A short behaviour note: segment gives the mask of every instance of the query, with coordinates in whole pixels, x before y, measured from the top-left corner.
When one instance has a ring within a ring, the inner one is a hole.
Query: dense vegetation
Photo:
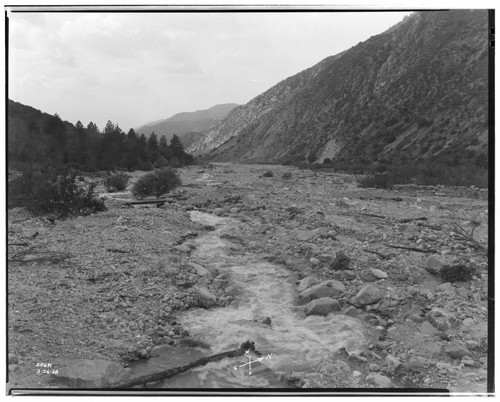
[[[132,194],[137,198],[141,198],[154,195],[154,196],[158,197],[171,191],[181,184],[181,179],[177,172],[170,167],[159,169],[155,169],[154,172],[148,173],[139,178],[132,188]]]
[[[122,191],[126,189],[130,176],[124,173],[118,173],[116,174],[109,174],[109,175],[104,181],[104,185],[107,191],[109,192]]]
[[[55,168],[48,168],[36,169],[29,167],[23,170],[22,174],[9,182],[8,193],[8,203],[9,207],[23,206],[29,211],[35,214],[56,214],[58,218],[65,217],[69,215],[86,215],[106,209],[103,201],[95,196],[94,191],[96,183],[85,184],[77,182],[75,173],[63,172]]]
[[[287,164],[296,166],[300,169],[322,170],[360,175],[358,182],[360,186],[366,187],[390,188],[394,185],[401,184],[432,185],[465,186],[474,186],[482,188],[488,188],[488,165],[462,162],[461,164],[437,162],[417,163],[409,162],[405,164],[375,163],[370,164],[366,163],[338,161],[327,158],[321,163],[310,163],[302,162],[296,163],[288,162]]]
[[[164,135],[159,139],[153,132],[149,138],[144,135],[138,135],[132,128],[125,134],[119,126],[109,121],[101,132],[95,123],[91,122],[85,127],[79,120],[75,125],[64,121],[56,114],[52,116],[15,102],[9,100],[8,109],[8,149],[9,167],[18,168],[25,166],[44,166],[63,167],[86,171],[126,169],[130,171],[137,170],[150,170],[166,166],[178,167],[193,163],[193,156],[185,152],[182,142],[175,134],[168,144]]]

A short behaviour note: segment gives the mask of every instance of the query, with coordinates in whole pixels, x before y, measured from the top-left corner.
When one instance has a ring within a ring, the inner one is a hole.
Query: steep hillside
[[[179,113],[169,118],[147,124],[140,127],[135,130],[139,135],[144,134],[148,137],[153,131],[159,138],[164,134],[168,142],[175,133],[182,139],[185,146],[189,146],[192,142],[199,138],[202,132],[206,131],[222,119],[232,110],[239,105],[231,103],[216,105],[208,109],[191,112],[187,112]]]
[[[10,164],[18,162],[28,162],[41,163],[45,160],[52,162],[63,159],[68,157],[68,152],[72,157],[78,147],[77,141],[73,141],[76,137],[76,129],[74,125],[55,116],[50,115],[32,107],[13,101],[9,99],[7,105],[7,121],[8,125],[7,136],[7,153]]]
[[[392,28],[281,82],[245,105],[235,108],[227,117],[189,148],[190,153],[208,153],[216,161],[267,162],[299,161],[315,154],[320,161],[326,157],[340,160],[365,162],[414,160],[421,161],[437,160],[457,164],[463,157],[472,160],[484,159],[487,151],[488,39],[487,10],[455,10],[451,11],[414,13]]]

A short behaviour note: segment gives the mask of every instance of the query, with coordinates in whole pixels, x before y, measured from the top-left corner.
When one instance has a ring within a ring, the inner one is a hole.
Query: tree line
[[[37,111],[39,115],[33,113],[33,109],[27,110],[20,109],[21,104],[9,105],[8,132],[8,157],[10,166],[21,165],[63,166],[84,171],[109,170],[150,170],[167,166],[179,167],[193,163],[193,156],[185,152],[184,147],[179,137],[175,134],[168,144],[164,135],[159,138],[154,132],[147,139],[144,134],[138,135],[132,128],[126,134],[118,125],[109,121],[101,132],[96,124],[90,122],[86,127],[79,121],[74,125],[67,122],[63,122],[57,114],[50,116]],[[11,113],[11,109],[18,113]]]

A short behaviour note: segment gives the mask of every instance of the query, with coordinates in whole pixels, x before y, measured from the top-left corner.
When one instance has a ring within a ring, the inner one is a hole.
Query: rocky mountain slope
[[[488,37],[488,15],[486,10],[453,10],[414,13],[392,28],[335,56],[329,57],[312,67],[284,80],[244,105],[238,107],[187,150],[197,154],[209,154],[212,159],[221,161],[268,162],[299,161],[314,153],[319,161],[327,157],[342,160],[364,162],[383,161],[438,161],[458,164],[466,158],[472,162],[487,158]]]
[[[222,119],[233,109],[239,105],[232,103],[216,105],[208,109],[191,112],[187,112],[179,113],[169,118],[146,124],[136,129],[137,134],[144,134],[148,137],[153,131],[159,138],[164,134],[169,142],[174,133],[182,138],[185,146],[187,146],[200,137],[200,133],[208,130]]]

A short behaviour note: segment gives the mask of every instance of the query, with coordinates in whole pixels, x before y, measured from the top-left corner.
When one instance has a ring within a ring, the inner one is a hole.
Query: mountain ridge
[[[202,138],[188,148],[189,152],[206,155],[216,161],[283,163],[289,161],[304,161],[308,156],[365,162],[417,160],[426,161],[438,160],[453,163],[466,148],[471,159],[487,156],[488,125],[487,121],[488,73],[488,19],[486,10],[454,10],[414,13],[387,30],[282,81],[256,97],[249,102],[234,109]]]
[[[140,126],[134,130],[139,134],[143,134],[149,137],[153,131],[159,138],[164,134],[168,142],[174,134],[178,135],[185,144],[186,147],[190,145],[192,141],[201,137],[203,133],[227,115],[233,109],[239,105],[232,103],[224,103],[215,105],[207,109],[198,110],[193,112],[184,112],[178,113],[168,118],[159,120]]]

